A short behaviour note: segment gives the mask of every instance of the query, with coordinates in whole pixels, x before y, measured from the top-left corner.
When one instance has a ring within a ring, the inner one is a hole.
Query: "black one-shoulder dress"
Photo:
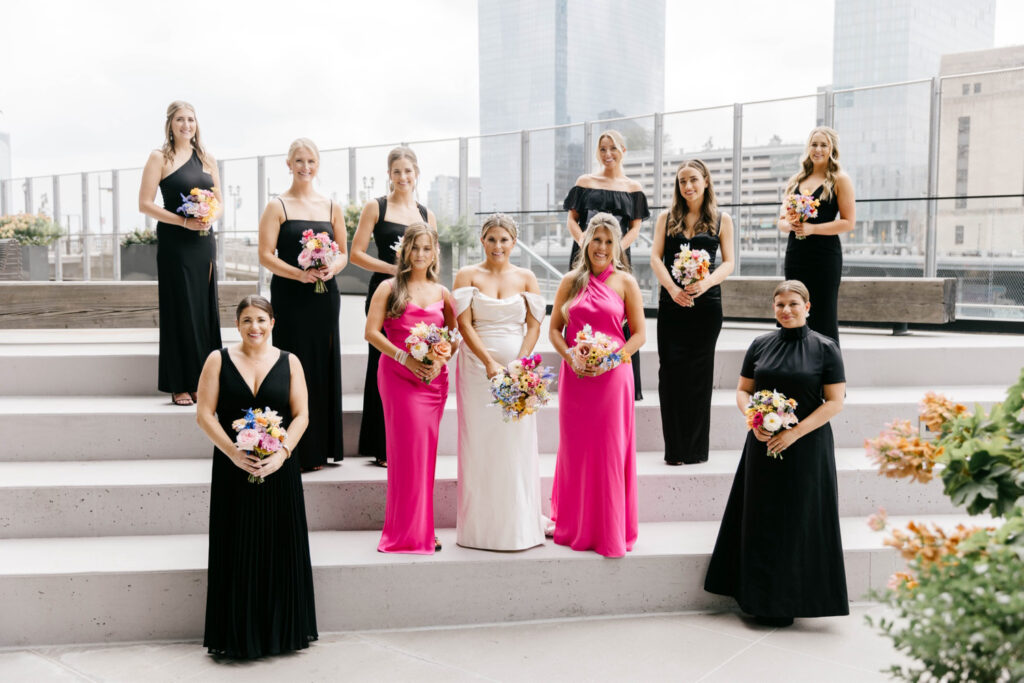
[[[807,318],[807,324],[811,329],[831,338],[838,344],[838,296],[842,272],[842,247],[839,235],[810,235],[801,240],[792,231],[788,238],[784,263],[785,279],[800,280],[808,289],[812,306],[811,314]],[[809,225],[833,222],[839,214],[838,200],[834,191],[829,199],[820,201],[817,217],[808,220]],[[819,186],[811,195],[820,200],[824,186]]]

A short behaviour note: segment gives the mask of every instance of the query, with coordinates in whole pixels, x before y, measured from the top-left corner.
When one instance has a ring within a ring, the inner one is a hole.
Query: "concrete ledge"
[[[81,328],[113,328],[158,327],[158,315],[157,282],[0,282],[0,299],[4,304],[0,311],[0,329]],[[218,285],[221,325],[234,327],[234,312],[238,302],[246,295],[257,293],[257,282],[221,281]]]

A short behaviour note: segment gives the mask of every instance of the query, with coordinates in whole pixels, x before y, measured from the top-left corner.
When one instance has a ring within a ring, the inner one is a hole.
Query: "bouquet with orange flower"
[[[786,196],[785,205],[787,209],[795,213],[798,219],[801,224],[812,218],[817,217],[818,213],[817,207],[820,205],[820,201],[812,196],[797,193]],[[806,238],[796,234],[796,239],[804,239]]]
[[[692,250],[689,244],[682,244],[675,258],[671,270],[672,277],[684,287],[702,280],[707,277],[710,272],[710,256],[706,250],[700,249]]]
[[[260,460],[281,450],[287,435],[286,430],[281,426],[282,418],[277,412],[267,407],[262,410],[250,408],[246,411],[245,416],[234,421],[231,426],[237,433],[235,442],[239,449],[255,454]],[[264,483],[264,478],[250,473],[248,482],[260,484]]]
[[[314,233],[310,228],[302,233],[300,243],[303,247],[297,258],[299,266],[306,270],[314,268],[328,267],[340,251],[340,247],[327,232]],[[326,293],[327,289],[323,280],[317,280],[314,289],[315,293]]]
[[[212,222],[220,207],[220,203],[212,190],[193,188],[188,195],[180,195],[183,203],[176,211],[190,218],[195,218],[200,221],[202,225],[208,227]],[[208,236],[211,232],[205,228],[199,231],[199,236]]]
[[[435,361],[448,359],[452,356],[453,343],[459,339],[459,332],[451,330],[446,326],[440,327],[432,323],[420,322],[413,326],[405,342],[409,355],[426,365],[432,365]]]
[[[594,332],[590,325],[586,324],[575,336],[575,343],[569,350],[573,358],[588,368],[610,370],[622,363],[630,363],[629,355],[624,357],[619,351],[620,345],[607,334],[600,332]]]
[[[788,398],[780,392],[773,390],[761,390],[752,394],[745,410],[748,429],[759,429],[773,434],[779,431],[791,427],[799,422],[795,412],[797,405],[796,399]],[[781,453],[769,449],[767,453],[770,457],[782,459]]]

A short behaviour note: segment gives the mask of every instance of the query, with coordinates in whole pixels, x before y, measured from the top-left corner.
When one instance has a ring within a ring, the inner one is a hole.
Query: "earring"
[[[393,181],[388,180],[388,192],[393,192],[395,187]]]

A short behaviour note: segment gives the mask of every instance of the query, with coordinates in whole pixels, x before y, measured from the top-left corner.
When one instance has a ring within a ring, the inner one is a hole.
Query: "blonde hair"
[[[182,109],[189,109],[195,117],[195,108],[188,102],[177,100],[170,103],[166,112],[164,143],[160,149],[167,163],[173,162],[175,148],[172,124],[175,114]],[[200,133],[200,127],[196,115],[195,120],[195,132],[190,142],[191,146],[197,153],[204,166],[210,166],[207,153],[201,142]]]
[[[801,162],[801,170],[792,176],[787,183],[786,195],[798,193],[800,183],[813,173],[813,163],[810,157],[810,145],[814,136],[819,133],[825,136],[828,140],[831,148],[826,167],[825,179],[823,183],[822,200],[827,200],[831,198],[834,191],[836,179],[840,171],[838,143],[839,139],[838,133],[833,128],[826,126],[818,126],[810,132]]]
[[[436,231],[426,223],[419,221],[411,224],[406,228],[400,243],[400,248],[396,256],[397,271],[393,281],[392,290],[387,300],[386,315],[389,319],[400,317],[405,310],[410,300],[408,285],[409,278],[412,272],[411,255],[413,247],[417,239],[423,235],[429,235],[434,251],[434,258],[426,273],[427,280],[433,282],[439,282],[438,236]]]
[[[594,215],[589,222],[581,240],[580,250],[572,269],[567,275],[571,280],[571,285],[566,300],[561,309],[564,318],[568,323],[569,317],[569,307],[579,293],[585,289],[591,276],[592,268],[588,247],[593,240],[598,229],[606,229],[612,236],[612,260],[611,267],[619,271],[630,272],[630,266],[624,259],[621,244],[621,228],[617,219],[610,213],[602,212]]]
[[[518,227],[514,220],[509,215],[502,213],[493,213],[486,218],[481,227],[480,234],[480,238],[483,239],[491,228],[502,228],[509,232],[514,240],[518,240]]]
[[[810,301],[809,291],[805,285],[800,280],[785,280],[778,285],[774,290],[772,296],[773,303],[775,298],[781,294],[789,292],[795,293],[802,298],[805,303]]]
[[[694,226],[694,235],[706,232],[713,235],[717,235],[718,218],[719,214],[710,171],[704,162],[698,159],[691,159],[683,162],[677,167],[674,184],[673,199],[666,225],[666,233],[671,236],[677,236],[685,232],[685,217],[688,212],[688,206],[680,191],[678,176],[681,171],[686,168],[692,168],[702,175],[706,183],[703,199],[697,219]]]
[[[320,163],[320,154],[317,146],[310,138],[300,137],[295,140],[290,144],[286,158],[288,162],[293,162],[295,157],[301,150],[305,149],[313,153],[318,164]]]
[[[626,147],[624,139],[622,135],[619,131],[613,129],[609,129],[601,132],[596,142],[595,153],[595,157],[599,163],[601,160],[600,151],[601,141],[605,138],[609,138],[612,142],[615,148],[624,154],[626,151]]]

